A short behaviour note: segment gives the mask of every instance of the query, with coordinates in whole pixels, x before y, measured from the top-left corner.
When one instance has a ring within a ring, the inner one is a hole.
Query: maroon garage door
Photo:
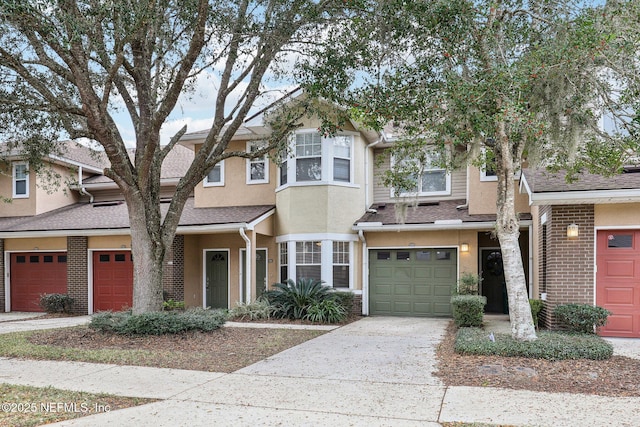
[[[10,287],[11,311],[24,311],[28,312],[43,311],[39,304],[40,295],[52,293],[67,293],[67,254],[62,252],[39,252],[35,253],[11,253],[10,258]]]
[[[613,313],[608,319],[606,326],[601,329],[600,334],[604,336],[619,337],[640,337],[640,230],[603,230],[597,233],[597,242],[596,304],[607,309]]]
[[[130,308],[132,304],[133,276],[133,265],[131,251],[95,251],[93,255],[93,312],[106,310],[119,311]]]

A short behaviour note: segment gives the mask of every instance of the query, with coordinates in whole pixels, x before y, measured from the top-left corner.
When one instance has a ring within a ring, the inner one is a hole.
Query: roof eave
[[[410,231],[430,231],[453,230],[488,229],[493,229],[495,226],[495,221],[483,221],[481,222],[444,223],[399,224],[383,224],[379,222],[375,223],[373,222],[369,223],[365,222],[356,223],[352,228],[354,231],[373,232],[387,232]],[[532,226],[532,220],[520,220],[520,226]]]
[[[565,192],[554,192],[532,193],[527,189],[529,196],[529,204],[537,206],[546,205],[560,205],[583,204],[603,204],[626,203],[640,202],[640,189],[601,190]]]

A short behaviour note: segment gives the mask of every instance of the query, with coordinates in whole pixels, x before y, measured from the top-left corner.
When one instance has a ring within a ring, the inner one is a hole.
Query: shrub
[[[209,331],[217,329],[223,325],[226,320],[226,312],[222,310],[189,309],[185,311],[151,312],[134,315],[129,311],[123,312],[103,312],[95,314],[92,318],[89,327],[96,330],[123,335],[151,335],[174,334],[192,330]]]
[[[486,304],[486,297],[475,295],[455,295],[451,297],[451,302],[453,311],[453,315],[456,326],[460,327],[481,326],[483,317],[484,307]]]
[[[454,290],[453,295],[478,295],[478,291],[479,285],[482,281],[482,278],[478,274],[465,272],[461,274],[459,281],[458,279],[457,289]]]
[[[542,310],[544,306],[544,302],[542,300],[534,299],[529,299],[529,302],[531,310],[533,320],[535,328],[538,329],[539,323],[538,315]]]
[[[340,302],[335,299],[327,299],[311,304],[307,309],[307,314],[305,315],[305,319],[315,322],[322,323],[335,323],[343,321],[347,317],[348,311]]]
[[[172,299],[169,299],[163,302],[163,310],[167,311],[178,310],[183,310],[185,309],[185,305],[184,301],[176,301]]]
[[[73,298],[66,294],[52,293],[54,294],[41,294],[39,302],[40,306],[45,312],[50,313],[70,313],[74,300]]]
[[[236,307],[230,310],[229,317],[233,318],[237,318],[240,320],[251,320],[268,319],[272,316],[274,309],[266,298],[262,298],[262,297],[251,303],[237,303]]]
[[[597,328],[605,325],[607,321],[607,317],[612,313],[601,307],[584,304],[565,304],[557,306],[554,310],[554,314],[561,325],[571,331],[595,334],[594,326]]]
[[[595,335],[545,331],[538,333],[538,339],[534,341],[516,341],[508,334],[494,333],[495,341],[491,341],[487,332],[479,328],[462,328],[457,332],[454,348],[457,353],[471,355],[493,355],[509,357],[521,357],[554,360],[577,359],[586,359],[601,360],[611,358],[614,349],[610,343]]]
[[[335,291],[329,295],[330,298],[335,301],[345,309],[347,316],[353,310],[354,300],[355,298],[353,292],[341,291]]]
[[[274,308],[274,316],[283,318],[296,319],[301,319],[306,316],[308,307],[315,303],[317,303],[329,298],[331,288],[322,284],[324,283],[320,280],[300,278],[297,283],[290,279],[283,283],[278,283],[274,285],[275,289],[267,292],[264,295]]]

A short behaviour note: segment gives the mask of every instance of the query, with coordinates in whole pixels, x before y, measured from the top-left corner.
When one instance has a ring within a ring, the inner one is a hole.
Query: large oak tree
[[[0,4],[0,118],[3,124],[2,135],[7,142],[19,142],[33,161],[54,148],[51,142],[63,135],[72,138],[87,138],[101,144],[111,164],[103,173],[116,183],[124,195],[129,213],[133,254],[135,258],[133,308],[134,313],[158,310],[162,307],[162,264],[173,240],[185,202],[194,188],[215,164],[229,156],[249,156],[245,153],[227,151],[230,139],[242,124],[253,106],[265,93],[265,78],[273,84],[289,76],[296,59],[304,56],[326,27],[348,21],[356,3],[339,0],[3,0]],[[160,130],[176,107],[180,96],[193,89],[197,77],[206,74],[215,75],[217,86],[210,109],[213,118],[210,130],[188,171],[180,180],[165,215],[160,212],[160,172],[164,159],[186,130],[179,131],[165,147],[161,145]],[[252,155],[260,156],[277,145],[297,121],[297,114],[281,115],[268,146]],[[117,112],[125,112],[135,132],[135,155],[131,158],[115,119]]]

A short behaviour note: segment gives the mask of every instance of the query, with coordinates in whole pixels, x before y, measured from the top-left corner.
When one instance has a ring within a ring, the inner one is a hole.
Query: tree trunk
[[[154,225],[148,223],[143,201],[137,203],[127,200],[129,211],[132,255],[134,260],[133,289],[133,313],[138,314],[146,312],[162,310],[163,298],[163,267],[167,251],[162,239],[154,238],[150,228]],[[155,234],[156,236],[160,234],[159,228]]]
[[[503,260],[504,274],[507,288],[509,312],[512,334],[513,338],[520,341],[532,341],[537,338],[530,307],[519,241],[519,220],[515,208],[514,158],[520,160],[522,147],[510,140],[506,134],[504,121],[499,126],[498,139],[495,149],[495,164],[498,178],[496,231],[500,244]]]

